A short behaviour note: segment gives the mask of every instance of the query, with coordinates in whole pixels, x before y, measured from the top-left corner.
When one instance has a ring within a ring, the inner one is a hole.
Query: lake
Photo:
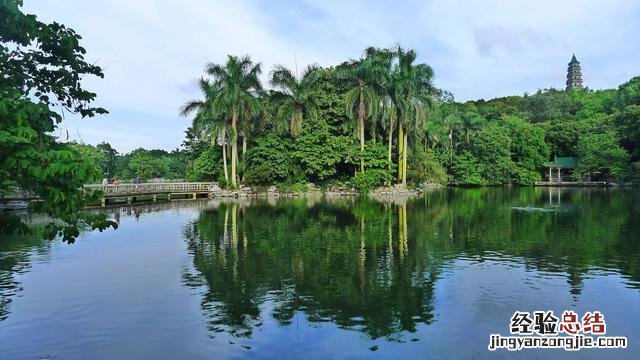
[[[437,189],[415,199],[381,201],[353,198],[322,198],[184,201],[102,209],[121,224],[117,231],[84,232],[74,244],[39,239],[37,230],[30,236],[0,236],[0,359],[89,359],[362,358],[630,358],[640,359],[640,194],[637,190],[602,189],[481,188],[477,189]],[[602,312],[610,336],[628,336],[628,349],[589,349],[573,352],[556,349],[488,352],[490,334],[509,335],[510,318],[515,311],[553,310],[559,318],[564,310]],[[43,222],[37,215],[30,216],[33,223]]]

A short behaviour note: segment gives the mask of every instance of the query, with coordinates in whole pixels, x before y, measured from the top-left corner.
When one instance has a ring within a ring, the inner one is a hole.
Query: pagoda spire
[[[576,57],[574,53],[572,58],[568,65],[567,77],[566,84],[566,90],[579,89],[583,89],[581,70],[580,63]]]

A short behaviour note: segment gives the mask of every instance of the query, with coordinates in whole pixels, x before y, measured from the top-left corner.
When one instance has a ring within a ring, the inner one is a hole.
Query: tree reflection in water
[[[381,337],[402,342],[404,332],[415,332],[418,325],[434,322],[434,289],[440,274],[459,259],[502,261],[503,257],[523,263],[526,268],[565,276],[574,297],[580,297],[584,275],[595,269],[613,269],[628,279],[627,286],[638,288],[640,244],[637,240],[639,196],[637,192],[542,189],[448,189],[433,191],[418,199],[378,202],[367,199],[338,201],[311,199],[221,203],[217,208],[203,210],[198,219],[185,227],[185,237],[198,274],[185,274],[185,282],[191,286],[207,285],[201,306],[213,333],[226,331],[237,337],[251,337],[268,315],[283,325],[289,324],[297,313],[303,314],[310,322],[331,322],[342,328],[355,329],[374,339]]]
[[[367,200],[331,204],[323,201],[311,205],[304,199],[277,202],[274,206],[261,201],[248,207],[233,203],[224,204],[215,210],[203,211],[199,219],[186,228],[186,239],[193,254],[196,269],[201,273],[209,287],[202,304],[212,331],[228,331],[239,337],[250,337],[255,327],[261,326],[261,305],[268,303],[273,307],[271,316],[283,324],[289,324],[297,311],[303,312],[310,322],[331,321],[343,328],[359,329],[373,338],[395,336],[401,331],[414,331],[418,323],[431,323],[433,316],[433,284],[437,276],[435,262],[429,262],[422,247],[417,244],[408,244],[407,223],[402,217],[406,212],[406,206],[384,205]],[[200,282],[192,277],[186,280],[196,286]]]

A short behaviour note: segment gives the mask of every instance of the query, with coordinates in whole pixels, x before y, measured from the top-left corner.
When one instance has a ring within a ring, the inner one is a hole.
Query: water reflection
[[[393,335],[402,330],[414,330],[417,323],[429,323],[432,319],[433,283],[437,276],[437,268],[424,257],[410,255],[407,240],[407,224],[403,217],[407,207],[398,209],[369,201],[355,203],[329,204],[325,202],[317,202],[311,206],[306,199],[278,202],[274,205],[259,201],[248,208],[236,203],[223,204],[217,209],[202,211],[200,218],[186,228],[185,235],[194,257],[195,266],[210,288],[204,297],[202,307],[213,332],[228,331],[238,337],[251,337],[254,330],[262,325],[260,305],[268,302],[273,308],[271,316],[282,324],[289,324],[296,312],[303,311],[311,322],[334,322],[341,327],[361,330],[373,338]],[[192,285],[200,285],[198,277],[187,277],[186,281]]]
[[[42,232],[44,220],[49,220],[45,216],[22,214],[22,219],[32,224],[32,234],[28,235],[20,235],[16,234],[0,236],[0,321],[5,320],[9,315],[9,310],[12,300],[21,290],[20,282],[16,278],[17,275],[22,274],[28,271],[30,267],[30,254],[35,249],[41,253],[47,253],[49,249],[49,242],[42,239]]]
[[[640,318],[640,226],[639,221],[640,193],[636,191],[591,189],[441,189],[416,199],[384,199],[330,198],[242,200],[212,200],[147,204],[98,209],[122,223],[117,231],[84,233],[76,244],[43,241],[36,235],[16,238],[0,234],[0,340],[0,351],[6,358],[34,358],[50,356],[66,358],[151,358],[334,357],[338,348],[342,357],[376,357],[406,358],[431,357],[454,358],[486,357],[488,334],[508,332],[508,320],[514,311],[554,310],[603,311],[612,335],[629,336],[630,343],[637,343],[637,322]],[[528,357],[533,353],[502,353],[492,355]],[[61,341],[59,332],[84,341]],[[637,347],[620,354],[637,359]],[[597,357],[603,353],[582,351],[579,357]],[[554,351],[553,356],[573,355]]]
[[[0,321],[7,319],[10,313],[10,305],[14,297],[18,296],[23,288],[17,277],[28,272],[32,264],[34,256],[40,257],[40,261],[45,260],[53,247],[60,243],[59,239],[51,241],[43,239],[43,226],[52,220],[44,214],[21,212],[16,214],[30,227],[30,234],[0,234]],[[107,213],[109,218],[121,223],[121,216],[132,217],[139,221],[141,215],[181,209],[195,209],[214,208],[220,205],[218,201],[199,200],[201,201],[185,201],[163,202],[141,205],[126,205],[95,209],[95,211]],[[88,233],[90,229],[81,229],[81,238]]]
[[[202,309],[212,333],[227,332],[236,337],[252,337],[269,317],[284,325],[289,324],[296,313],[303,313],[309,322],[333,322],[342,328],[359,330],[372,339],[407,340],[420,324],[429,325],[434,321],[434,290],[442,274],[457,266],[461,261],[523,264],[528,271],[565,277],[570,294],[576,299],[580,297],[585,278],[602,269],[622,274],[628,280],[626,287],[640,288],[638,224],[638,192],[558,189],[451,189],[430,192],[420,199],[382,202],[364,199],[335,201],[300,199],[295,200],[247,203],[225,202],[212,209],[203,210],[197,220],[185,226],[185,237],[198,274],[185,274],[185,283],[192,286],[208,285],[202,300]],[[517,211],[524,207],[532,209],[563,209],[559,211]],[[542,286],[529,279],[531,286]]]

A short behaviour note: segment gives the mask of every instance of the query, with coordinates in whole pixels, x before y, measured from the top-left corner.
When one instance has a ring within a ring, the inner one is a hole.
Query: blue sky
[[[563,88],[567,64],[573,52],[582,63],[584,85],[594,89],[615,87],[640,72],[640,2],[631,0],[583,1],[510,1],[498,0],[476,1],[313,1],[117,0],[25,0],[24,12],[36,14],[43,21],[59,21],[82,34],[88,60],[104,67],[105,79],[86,79],[86,86],[98,94],[98,104],[108,109],[111,114],[88,119],[66,119],[62,125],[63,132],[68,131],[70,138],[92,144],[107,140],[120,152],[127,152],[138,147],[172,149],[180,145],[190,121],[178,115],[178,109],[185,101],[199,96],[196,84],[207,62],[223,63],[227,54],[247,54],[263,64],[263,82],[274,63],[301,68],[310,63],[333,65],[350,58],[357,58],[366,46],[392,47],[395,43],[418,51],[419,61],[426,62],[434,68],[436,86],[454,93],[457,100],[488,98],[531,92],[548,87]]]

